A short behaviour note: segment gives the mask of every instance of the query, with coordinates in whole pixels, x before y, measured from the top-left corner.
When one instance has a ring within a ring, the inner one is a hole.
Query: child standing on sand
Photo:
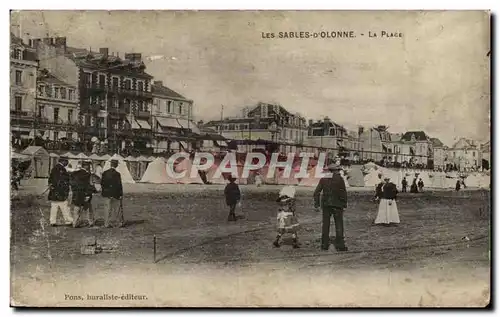
[[[292,233],[293,243],[293,248],[299,248],[298,238],[297,233],[299,226],[298,218],[295,213],[295,186],[285,186],[280,192],[278,197],[277,202],[279,206],[277,216],[277,229],[278,233],[276,239],[273,244],[276,247],[280,247],[280,241],[283,234],[288,233]]]

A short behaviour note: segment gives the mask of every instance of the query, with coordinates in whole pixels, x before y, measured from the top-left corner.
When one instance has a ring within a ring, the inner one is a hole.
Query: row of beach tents
[[[121,173],[123,183],[184,184],[202,184],[208,182],[214,184],[225,184],[229,175],[221,173],[218,168],[219,162],[213,162],[212,167],[203,173],[192,172],[192,161],[187,158],[178,160],[172,168],[177,173],[185,172],[182,178],[175,178],[167,172],[167,159],[160,157],[147,157],[143,156],[135,157],[123,157],[117,154],[111,156],[106,154],[102,155],[93,154],[88,156],[83,153],[75,154],[70,152],[60,155],[53,153],[49,153],[41,147],[29,147],[21,153],[11,152],[11,160],[32,160],[31,167],[33,171],[31,175],[35,177],[48,177],[49,171],[57,162],[59,156],[66,156],[69,160],[69,169],[77,169],[83,160],[92,162],[92,171],[97,175],[110,168],[110,160],[118,160],[117,170]],[[415,178],[422,179],[425,188],[455,188],[457,180],[462,180],[467,187],[489,188],[490,184],[490,173],[471,173],[467,175],[462,175],[456,172],[447,173],[424,170],[386,168],[372,163],[364,165],[353,165],[349,167],[345,167],[341,173],[347,187],[375,187],[381,180],[380,175],[387,176],[400,188],[403,179],[405,176],[409,187]],[[242,162],[237,164],[237,183],[242,185],[258,183],[284,185],[294,185],[310,187],[315,187],[319,181],[318,172],[319,166],[309,166],[307,178],[295,178],[300,169],[296,164],[286,178],[284,169],[277,168],[272,176],[268,175],[269,165],[265,165],[260,171],[250,171],[247,177],[242,177],[244,166]]]

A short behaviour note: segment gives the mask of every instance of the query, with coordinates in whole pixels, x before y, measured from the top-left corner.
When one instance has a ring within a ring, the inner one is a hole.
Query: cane
[[[123,202],[123,198],[121,198],[120,201],[120,211],[121,217],[120,221],[121,221],[123,227],[125,224],[124,215]]]
[[[47,187],[41,194],[36,197],[41,198],[50,188],[51,187]]]

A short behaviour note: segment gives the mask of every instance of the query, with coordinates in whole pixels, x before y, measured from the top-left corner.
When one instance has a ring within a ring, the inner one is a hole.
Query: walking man
[[[90,227],[94,226],[95,219],[91,200],[93,193],[96,193],[97,191],[92,183],[92,175],[90,172],[90,162],[84,161],[79,169],[71,174],[72,178],[71,186],[73,194],[72,203],[74,205],[73,226],[74,228],[79,227],[82,213],[86,211],[88,212],[88,224]]]
[[[116,169],[118,165],[118,161],[113,159],[110,163],[111,168],[103,172],[101,181],[102,195],[106,201],[106,208],[104,218],[104,226],[109,229],[110,225],[110,218],[114,217],[119,222],[118,227],[123,227],[125,223],[124,218],[122,204],[123,190],[121,178],[120,174]]]
[[[333,215],[336,233],[334,245],[337,251],[347,251],[348,249],[345,244],[344,237],[343,216],[344,210],[347,206],[347,195],[345,183],[339,172],[341,169],[340,165],[332,164],[328,166],[328,170],[332,173],[331,177],[322,178],[319,182],[314,193],[314,205],[317,211],[319,211],[320,203],[320,196],[322,192],[321,202],[322,214],[322,226],[321,249],[324,250],[328,250],[330,243],[330,236],[329,238],[331,216]]]
[[[69,208],[68,199],[70,188],[70,177],[66,167],[68,164],[68,159],[65,157],[60,157],[58,162],[51,171],[48,181],[49,189],[48,199],[51,203],[50,216],[50,226],[56,226],[58,212],[60,209],[66,225],[71,225],[73,221]]]

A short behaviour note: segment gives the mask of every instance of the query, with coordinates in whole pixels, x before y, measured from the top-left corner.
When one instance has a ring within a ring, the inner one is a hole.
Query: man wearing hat
[[[237,219],[235,213],[236,206],[239,202],[241,198],[241,193],[238,185],[235,183],[236,179],[231,174],[228,179],[229,181],[224,190],[224,192],[226,203],[229,207],[230,211],[229,209],[228,221],[236,221]]]
[[[332,173],[331,177],[325,177],[321,179],[314,192],[314,206],[318,212],[321,205],[323,215],[322,220],[321,250],[328,250],[330,243],[330,236],[329,238],[331,216],[333,216],[335,223],[336,236],[335,239],[335,246],[337,251],[347,251],[348,249],[345,245],[344,237],[343,216],[344,210],[347,206],[347,193],[344,180],[340,174],[341,167],[337,164],[332,164],[328,166],[328,170]],[[320,205],[320,196],[322,192],[321,203]]]
[[[71,225],[73,221],[68,204],[68,199],[70,187],[70,177],[66,167],[68,165],[68,161],[67,157],[60,157],[57,164],[52,169],[48,180],[49,190],[48,199],[51,203],[50,216],[50,226],[56,226],[58,212],[60,209],[66,225]]]
[[[121,227],[125,224],[123,213],[122,204],[123,190],[121,178],[121,174],[115,169],[118,167],[118,160],[111,160],[110,164],[110,168],[102,173],[101,185],[102,191],[102,195],[106,201],[106,206],[104,218],[104,226],[108,228],[110,227],[110,221],[112,217],[115,217],[119,222],[118,226]]]
[[[81,168],[71,174],[72,178],[71,187],[73,193],[72,202],[74,206],[73,225],[75,228],[79,226],[82,214],[82,212],[87,211],[88,213],[88,225],[93,227],[94,223],[94,215],[91,201],[93,193],[97,192],[92,182],[92,179],[90,171],[90,167],[91,163],[88,161],[83,161],[81,164]]]

